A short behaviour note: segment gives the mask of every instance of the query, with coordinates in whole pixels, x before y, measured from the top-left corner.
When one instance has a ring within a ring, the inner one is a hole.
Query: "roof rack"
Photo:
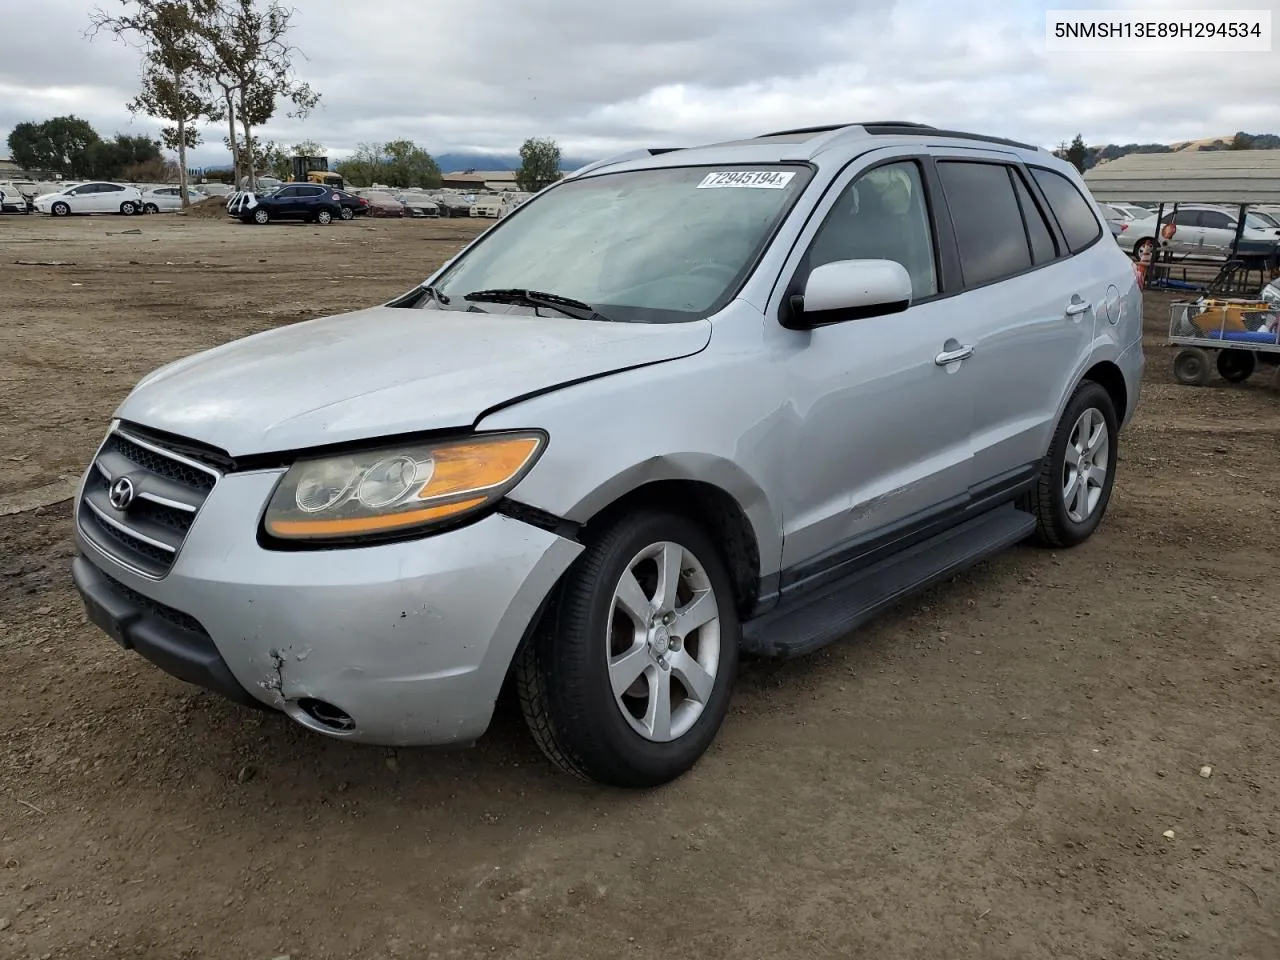
[[[1037,146],[1010,139],[974,133],[938,128],[928,124],[906,121],[890,121],[833,124],[791,129],[764,134],[759,139],[809,133],[814,134],[832,133],[843,130],[854,130],[859,128],[870,136],[900,136],[925,135],[950,139],[962,139],[997,144],[1035,151],[1040,150]]]
[[[564,179],[569,179],[600,168],[634,160],[659,155],[684,149],[683,147],[654,147],[632,150],[587,164],[567,174]]]

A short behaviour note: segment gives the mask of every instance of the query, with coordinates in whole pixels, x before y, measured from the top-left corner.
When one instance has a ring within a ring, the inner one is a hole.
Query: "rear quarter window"
[[[1072,253],[1077,253],[1094,243],[1102,236],[1102,228],[1089,203],[1070,179],[1056,172],[1041,167],[1031,167],[1031,173],[1045,196]]]

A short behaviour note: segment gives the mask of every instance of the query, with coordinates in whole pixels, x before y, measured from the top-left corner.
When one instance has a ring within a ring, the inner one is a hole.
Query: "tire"
[[[727,712],[738,663],[739,623],[728,573],[717,547],[700,526],[684,516],[664,511],[644,511],[622,517],[591,541],[566,574],[558,596],[517,658],[516,683],[523,713],[535,740],[548,758],[569,774],[615,787],[642,788],[664,784],[687,772],[710,746]],[[647,607],[657,595],[663,558],[679,563],[677,611],[715,614],[683,638],[652,618],[647,631],[618,596],[627,578],[634,607]],[[664,727],[654,692],[666,689],[669,725]],[[615,695],[614,676],[629,685]],[[695,697],[690,682],[702,688]]]
[[[144,213],[149,214],[157,214],[160,212],[157,204],[153,203],[146,203],[143,208]]]
[[[333,216],[331,211],[327,209],[320,209],[315,216],[315,222],[321,225],[327,225],[332,222]]]
[[[1208,384],[1210,380],[1210,365],[1208,353],[1203,349],[1191,347],[1182,349],[1175,355],[1173,367],[1174,376],[1181,384],[1188,385],[1203,386]]]
[[[264,225],[269,223],[271,219],[269,211],[262,207],[256,207],[251,215],[253,222],[259,225]]]
[[[125,201],[120,206],[120,212],[122,215],[129,216],[135,215],[138,211],[137,205],[131,201]]]
[[[1100,523],[1108,505],[1114,481],[1118,448],[1117,441],[1118,419],[1111,397],[1101,385],[1087,379],[1078,386],[1062,414],[1041,467],[1039,479],[1031,498],[1032,512],[1036,520],[1035,539],[1043,545],[1060,548],[1073,547],[1088,539]],[[1082,438],[1087,428],[1089,443]],[[1073,460],[1086,472],[1076,470]],[[1084,493],[1078,493],[1083,481]]]
[[[68,204],[60,201],[53,204],[51,208],[51,215],[58,217],[64,217],[70,215],[70,208]]]
[[[1250,351],[1237,349],[1226,349],[1219,352],[1217,358],[1217,370],[1223,379],[1231,383],[1239,383],[1245,381],[1255,372],[1257,365],[1256,355]]]
[[[355,213],[353,209],[349,207],[343,206],[340,212],[340,218],[344,221],[348,221],[354,219]]]
[[[1149,260],[1154,250],[1154,240],[1151,238],[1145,238],[1135,243],[1133,251],[1134,259],[1140,262],[1144,260]]]

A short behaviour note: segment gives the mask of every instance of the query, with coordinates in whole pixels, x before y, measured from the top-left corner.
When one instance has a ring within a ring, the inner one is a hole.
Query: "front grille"
[[[155,579],[165,576],[173,563],[203,503],[219,479],[219,470],[117,426],[107,437],[96,456],[77,509],[77,520],[82,534],[102,552],[133,572]],[[126,478],[133,488],[133,500],[121,508],[111,502],[112,485]]]

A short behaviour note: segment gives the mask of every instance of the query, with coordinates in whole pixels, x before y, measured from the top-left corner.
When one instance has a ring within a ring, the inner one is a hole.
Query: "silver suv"
[[[75,580],[95,624],[169,673],[336,738],[387,745],[470,743],[487,730],[498,694],[510,682],[542,750],[568,772],[618,786],[649,786],[680,776],[709,747],[726,713],[740,655],[796,657],[836,640],[897,600],[1029,537],[1062,549],[1088,539],[1105,513],[1117,466],[1117,434],[1139,402],[1141,300],[1133,266],[1114,243],[1074,169],[1042,150],[1010,141],[904,123],[866,123],[787,131],[688,149],[642,150],[580,169],[501,220],[417,288],[382,306],[271,330],[176,362],[145,377],[121,405],[77,495]]]

